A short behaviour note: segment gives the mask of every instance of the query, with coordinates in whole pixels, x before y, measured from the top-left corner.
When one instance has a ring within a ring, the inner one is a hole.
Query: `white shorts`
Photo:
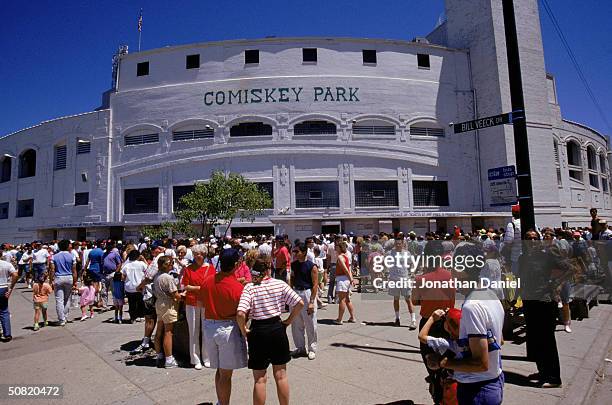
[[[399,298],[400,297],[408,298],[411,297],[411,289],[409,288],[389,288],[387,293],[391,296]]]
[[[232,370],[247,367],[247,353],[246,342],[242,335],[236,321],[226,321],[204,320],[205,344],[210,361],[211,368]]]
[[[337,276],[336,279],[336,292],[349,292],[350,290],[351,284],[349,279],[348,276],[343,275],[341,276]]]

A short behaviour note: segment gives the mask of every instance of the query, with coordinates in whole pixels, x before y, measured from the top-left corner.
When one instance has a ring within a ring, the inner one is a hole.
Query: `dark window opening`
[[[259,122],[249,122],[245,123],[241,123],[230,128],[230,136],[233,137],[260,136],[268,136],[272,135],[272,128],[270,125]]]
[[[26,200],[18,200],[17,205],[17,217],[32,217],[34,212],[34,201],[33,199],[30,199]]]
[[[3,203],[0,203],[0,219],[8,219],[9,207],[9,203],[7,202]]]
[[[354,181],[355,197],[355,207],[361,207],[384,206],[398,206],[398,185],[397,181]]]
[[[317,48],[303,48],[303,62],[317,62]]]
[[[125,206],[124,210],[125,214],[159,213],[159,203],[158,198],[159,192],[159,188],[144,188],[142,189],[128,189],[124,190],[124,198]]]
[[[124,137],[125,142],[125,146],[131,146],[145,144],[155,143],[159,142],[159,133],[152,133],[154,134],[134,135],[128,135]]]
[[[23,178],[32,177],[36,175],[36,150],[30,149],[21,154],[19,160],[19,178]]]
[[[149,63],[148,61],[146,62],[142,62],[137,64],[137,76],[145,76],[149,75]]]
[[[186,58],[186,69],[198,69],[200,66],[200,55],[198,54],[195,54],[191,55],[187,55]]]
[[[258,182],[260,183],[256,183],[259,189],[262,191],[266,192],[271,199],[273,200],[274,196],[273,189],[273,182]]]
[[[184,208],[181,204],[180,201],[181,198],[195,190],[195,185],[184,185],[182,186],[173,186],[173,211]]]
[[[259,50],[245,50],[245,64],[258,64],[259,62]]]
[[[77,206],[88,205],[89,201],[89,193],[87,192],[78,192],[80,193],[75,193],[75,206]]]
[[[2,183],[7,182],[11,180],[12,164],[12,159],[9,157],[4,157],[1,164],[0,169],[1,173],[0,174],[0,183]]]
[[[316,135],[337,134],[336,124],[325,121],[305,121],[294,126],[294,135]]]
[[[377,62],[377,55],[376,50],[362,50],[363,62],[365,64],[376,64]]]
[[[418,67],[422,69],[430,69],[430,56],[427,54],[417,54],[417,57]]]
[[[568,164],[574,166],[581,166],[580,147],[576,142],[572,141],[571,141],[567,143],[566,148],[567,155],[568,159]]]
[[[595,188],[599,188],[599,179],[597,175],[595,174],[589,174],[589,182],[591,186]]]
[[[59,145],[61,146],[56,146],[54,149],[54,171],[66,169],[67,165],[67,146],[65,145]]]
[[[339,207],[339,186],[337,181],[316,181],[314,182],[295,182],[296,208],[314,208]]]
[[[77,154],[87,154],[91,152],[91,141],[79,140],[77,142]]]
[[[148,76],[149,74],[149,62],[140,62],[140,63],[136,65],[136,76]]]
[[[414,206],[449,206],[448,189],[448,183],[445,181],[413,181],[413,196]]]

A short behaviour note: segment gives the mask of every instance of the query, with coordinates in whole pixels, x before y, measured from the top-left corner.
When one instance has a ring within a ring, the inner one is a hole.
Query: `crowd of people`
[[[179,366],[173,355],[174,325],[183,315],[188,323],[190,364],[196,369],[214,368],[218,402],[229,404],[233,370],[247,367],[254,371],[253,403],[265,404],[267,372],[270,363],[280,404],[289,403],[289,387],[286,364],[293,358],[317,359],[317,312],[337,303],[337,316],[331,321],[335,325],[357,322],[359,313],[353,301],[354,293],[389,295],[396,326],[401,326],[401,300],[406,301],[408,328],[417,329],[415,306],[420,306],[419,341],[434,403],[497,404],[502,402],[504,378],[501,361],[505,310],[510,295],[521,295],[527,338],[527,357],[536,363],[537,372],[527,377],[544,388],[561,387],[560,368],[554,332],[559,312],[566,332],[571,333],[569,306],[577,272],[607,273],[607,243],[595,244],[612,238],[612,232],[594,211],[591,228],[530,230],[522,240],[518,209],[513,209],[513,220],[503,229],[482,229],[467,233],[455,226],[452,232],[404,233],[365,235],[314,235],[305,239],[290,241],[287,235],[220,238],[213,236],[180,240],[168,238],[154,241],[144,237],[138,243],[106,240],[80,242],[66,240],[15,245],[3,244],[0,265],[0,318],[3,342],[12,340],[8,302],[16,284],[21,281],[32,290],[34,332],[50,324],[47,309],[50,295],[54,294],[58,326],[69,324],[71,308],[81,308],[77,320],[87,321],[99,311],[114,310],[114,323],[143,323],[143,339],[133,354],[155,350],[158,367],[173,368]],[[483,261],[462,271],[425,263],[412,268],[395,263],[380,269],[376,261],[400,253],[414,256],[447,257],[484,257]],[[521,289],[510,292],[502,288],[478,288],[448,285],[442,288],[422,288],[424,281],[477,280],[484,278],[499,281],[508,277],[522,278]],[[393,281],[411,280],[415,283],[381,289],[378,279]],[[290,324],[294,348],[291,352],[286,329]],[[457,292],[464,298],[460,309],[455,307]],[[124,317],[123,308],[127,301],[129,317]]]

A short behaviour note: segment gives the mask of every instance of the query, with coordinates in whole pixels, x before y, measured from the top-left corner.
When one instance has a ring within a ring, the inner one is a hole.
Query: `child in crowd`
[[[80,301],[79,303],[82,313],[81,321],[94,317],[94,313],[93,309],[96,295],[96,291],[91,278],[86,275],[83,279],[84,286],[79,289]],[[90,313],[88,317],[87,311],[88,307]]]
[[[45,271],[32,286],[34,314],[34,320],[33,331],[39,331],[39,321],[41,313],[42,312],[44,322],[44,326],[48,326],[47,311],[49,296],[52,291],[52,287],[47,281],[48,276]]]
[[[113,297],[113,303],[115,311],[115,323],[122,323],[123,308],[125,295],[124,283],[121,271],[121,267],[118,267],[113,276],[113,285],[112,289]]]
[[[440,361],[445,357],[457,358],[460,353],[459,347],[457,343],[459,336],[459,331],[461,315],[461,309],[452,308],[446,311],[439,309],[433,312],[419,333],[418,337],[420,342],[428,345],[435,352],[426,356],[427,367],[439,373],[442,386],[442,397],[440,403],[442,405],[454,405],[458,403],[457,396],[457,383],[453,378],[452,370],[440,369]],[[444,320],[444,330],[450,335],[450,339],[441,338],[429,336],[429,332],[433,324],[441,319]],[[429,392],[433,392],[431,386]]]

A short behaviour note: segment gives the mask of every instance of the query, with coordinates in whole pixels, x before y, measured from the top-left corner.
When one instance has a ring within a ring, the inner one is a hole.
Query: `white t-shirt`
[[[481,336],[486,337],[488,341],[489,369],[484,372],[465,372],[455,371],[454,378],[460,383],[471,383],[489,380],[497,378],[502,373],[501,362],[501,351],[502,331],[504,319],[504,310],[496,294],[491,290],[475,290],[470,293],[463,304],[458,343],[459,352],[463,358],[470,356],[469,337]]]
[[[318,272],[320,273],[324,273],[323,260],[321,257],[318,257],[314,259],[314,263],[318,268]]]
[[[24,252],[20,259],[19,263],[17,264],[22,265],[23,265],[27,264],[31,256],[26,252]]]
[[[328,250],[327,254],[329,255],[330,261],[332,264],[336,264],[337,262],[337,252],[335,251],[335,247],[333,242],[332,242],[327,245],[327,250]]]
[[[33,251],[33,263],[42,264],[46,264],[47,260],[50,256],[49,251],[48,253],[47,249],[42,249],[42,248],[36,251]]]
[[[87,262],[89,254],[90,253],[92,249],[85,249],[83,252],[83,267]]]
[[[315,261],[315,257],[314,253],[312,249],[308,248],[307,250],[307,254],[306,256],[307,260],[312,262],[316,264]]]
[[[10,285],[10,281],[12,274],[16,273],[15,267],[9,262],[2,260],[0,263],[0,288],[8,288]]]
[[[149,280],[153,281],[158,272],[158,259],[163,256],[165,256],[165,253],[158,254],[147,268],[144,274]],[[143,295],[145,299],[151,298],[153,295],[152,287],[152,283],[148,283],[145,288]]]
[[[2,253],[2,257],[1,260],[4,261],[11,263],[13,259],[13,257],[10,251],[5,251]]]
[[[141,261],[127,261],[123,266],[121,272],[126,277],[124,286],[126,292],[137,292],[136,288],[141,284],[144,274],[147,269],[147,264]]]

